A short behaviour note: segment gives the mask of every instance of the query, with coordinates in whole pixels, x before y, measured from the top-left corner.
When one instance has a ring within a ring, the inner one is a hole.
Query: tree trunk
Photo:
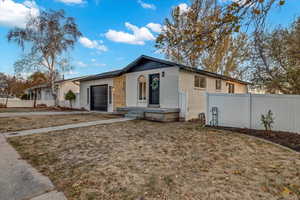
[[[34,89],[34,108],[36,108],[37,94],[37,89]]]
[[[5,107],[7,108],[9,95],[7,92]]]
[[[55,85],[55,77],[53,76],[51,76],[51,90],[52,96],[54,100],[54,106],[57,107],[59,106],[56,92]]]

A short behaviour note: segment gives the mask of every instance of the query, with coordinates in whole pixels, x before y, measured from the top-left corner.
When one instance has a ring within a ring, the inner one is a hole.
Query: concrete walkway
[[[0,118],[7,117],[25,116],[40,115],[59,115],[76,114],[87,114],[90,112],[86,111],[77,111],[63,112],[59,112],[51,111],[53,112],[49,111],[51,112],[14,112],[10,113],[8,112],[4,113],[0,113]]]
[[[132,118],[118,118],[114,119],[102,120],[88,122],[84,122],[75,124],[71,124],[67,125],[57,126],[45,128],[35,129],[30,130],[18,131],[4,133],[2,134],[6,137],[11,137],[28,135],[40,133],[45,133],[49,132],[62,130],[76,128],[91,126],[104,124],[108,124],[118,122],[122,122],[126,121],[133,120]]]
[[[0,198],[2,200],[22,200],[26,199],[31,200],[66,200],[64,194],[55,190],[55,188],[49,179],[41,174],[35,169],[25,161],[21,159],[18,153],[7,142],[4,136],[0,134]]]

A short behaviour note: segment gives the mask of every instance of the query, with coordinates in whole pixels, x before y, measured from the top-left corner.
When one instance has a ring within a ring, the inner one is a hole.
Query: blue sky
[[[80,30],[83,34],[83,36],[70,53],[74,69],[67,77],[71,77],[94,74],[121,68],[125,66],[142,54],[158,57],[164,57],[156,52],[154,39],[159,31],[159,25],[162,25],[164,18],[169,16],[172,7],[189,2],[184,0],[44,0],[28,1],[6,0],[4,2],[0,1],[0,72],[14,74],[13,64],[18,58],[22,52],[15,44],[7,42],[6,35],[9,30],[13,26],[23,26],[25,18],[24,15],[29,12],[36,14],[38,10],[47,9],[64,9],[67,16],[71,16],[75,18]],[[271,12],[268,22],[273,27],[279,24],[286,25],[290,24],[297,16],[300,16],[300,4],[299,0],[287,0],[286,6],[279,8],[274,8]]]

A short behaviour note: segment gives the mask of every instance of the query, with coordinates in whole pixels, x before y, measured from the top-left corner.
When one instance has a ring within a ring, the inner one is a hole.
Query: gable
[[[137,62],[132,64],[126,73],[142,71],[149,70],[157,69],[162,68],[172,67],[175,65],[172,65],[155,61],[146,59],[141,59]]]

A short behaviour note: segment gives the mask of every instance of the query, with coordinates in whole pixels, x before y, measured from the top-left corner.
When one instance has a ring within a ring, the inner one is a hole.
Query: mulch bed
[[[273,142],[292,149],[296,151],[300,152],[300,134],[296,133],[287,132],[279,131],[270,131],[251,129],[240,128],[228,127],[212,127],[214,128],[236,132],[242,133],[248,135],[254,136],[257,137]]]

